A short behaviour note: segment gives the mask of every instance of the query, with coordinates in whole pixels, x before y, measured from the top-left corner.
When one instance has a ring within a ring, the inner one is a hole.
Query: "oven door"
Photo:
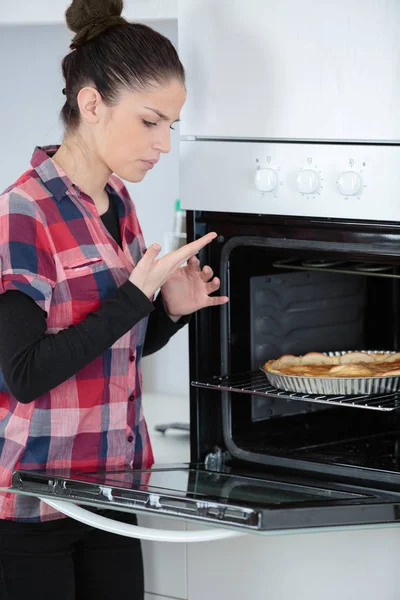
[[[147,470],[122,469],[99,472],[85,472],[67,473],[60,471],[16,471],[13,475],[11,487],[6,491],[38,497],[63,513],[84,522],[119,534],[164,541],[196,541],[216,539],[240,533],[257,533],[261,534],[308,531],[322,528],[379,526],[400,521],[400,494],[379,490],[294,477],[272,475],[268,473],[241,471],[226,467],[217,470],[207,470],[204,465],[187,464],[157,466]],[[112,509],[125,512],[143,513],[183,519],[194,524],[210,526],[219,530],[195,532],[180,532],[177,537],[168,532],[146,533],[137,527],[119,523],[76,505],[86,505],[100,509]]]

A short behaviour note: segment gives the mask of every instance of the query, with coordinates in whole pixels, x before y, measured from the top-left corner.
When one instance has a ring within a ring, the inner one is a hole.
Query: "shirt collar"
[[[52,158],[60,146],[54,146],[36,147],[32,156],[31,163],[32,168],[36,171],[45,186],[53,197],[58,201],[65,197],[68,192],[77,195],[78,191],[77,186],[73,183],[62,169]]]
[[[58,202],[64,198],[68,193],[80,198],[83,195],[78,187],[74,184],[63,170],[52,158],[59,148],[59,145],[36,147],[32,155],[31,164],[32,168],[37,172],[42,182],[51,194]],[[116,190],[108,182],[105,189],[108,193],[118,197]]]

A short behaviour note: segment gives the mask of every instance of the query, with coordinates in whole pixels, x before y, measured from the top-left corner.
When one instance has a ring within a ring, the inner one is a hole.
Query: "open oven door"
[[[400,522],[400,493],[294,477],[272,475],[266,472],[249,473],[223,467],[217,471],[206,469],[204,465],[182,464],[157,466],[147,470],[123,469],[100,472],[16,471],[13,475],[11,487],[5,491],[26,495],[37,496],[61,512],[80,521],[105,530],[127,536],[156,541],[207,541],[248,533],[262,534],[300,532],[323,528],[381,526]],[[78,505],[137,513],[144,513],[183,519],[194,524],[211,526],[209,530],[176,532],[151,530],[114,521]]]

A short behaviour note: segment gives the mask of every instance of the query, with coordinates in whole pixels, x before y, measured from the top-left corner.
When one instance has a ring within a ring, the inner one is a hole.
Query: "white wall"
[[[71,0],[13,0],[10,2],[1,1],[1,8],[0,19],[2,24],[25,24],[29,25],[34,24],[64,24],[64,13]],[[131,20],[140,21],[167,19],[176,19],[178,12],[178,0],[124,0],[124,7],[123,16]]]
[[[0,141],[0,191],[4,190],[28,167],[34,146],[60,143],[63,132],[59,120],[59,113],[64,101],[62,93],[63,83],[60,66],[62,58],[68,51],[71,34],[63,25],[33,25],[29,26],[0,26]],[[172,228],[174,202],[179,196],[178,167],[179,128],[172,135],[172,150],[168,156],[163,156],[159,164],[141,184],[127,184],[135,204],[147,243],[163,242],[163,234]],[[187,328],[178,334],[165,349],[144,361],[144,383],[146,391],[173,394],[187,394],[188,374]],[[153,21],[151,25],[176,43],[177,39],[177,21]]]

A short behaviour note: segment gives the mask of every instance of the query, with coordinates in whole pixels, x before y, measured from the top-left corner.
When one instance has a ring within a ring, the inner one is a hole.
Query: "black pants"
[[[23,523],[0,520],[0,600],[110,600],[115,599],[144,600],[143,564],[140,541],[101,531],[80,523],[69,518],[43,523]],[[127,523],[136,524],[136,516],[125,513],[109,511],[101,511],[102,515]]]

